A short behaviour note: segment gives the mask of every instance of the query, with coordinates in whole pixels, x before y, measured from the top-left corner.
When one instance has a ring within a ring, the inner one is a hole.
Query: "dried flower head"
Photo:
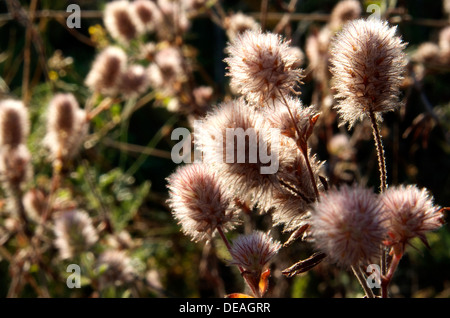
[[[35,221],[40,221],[41,216],[44,212],[47,205],[47,199],[42,191],[36,188],[32,188],[25,193],[22,199],[23,206],[29,218]]]
[[[15,147],[3,146],[0,151],[0,177],[6,190],[11,189],[18,189],[25,183],[29,181],[32,175],[31,155],[28,149],[23,143]]]
[[[396,27],[389,27],[388,22],[375,19],[359,19],[348,22],[332,41],[331,56],[331,70],[334,82],[334,88],[338,91],[336,96],[339,100],[337,107],[343,123],[348,122],[350,127],[358,120],[371,112],[380,118],[379,113],[395,110],[400,104],[398,98],[406,64],[406,58],[403,50],[406,45],[399,36],[395,36]]]
[[[82,143],[83,142],[88,130],[88,123],[86,119],[86,114],[84,110],[79,108],[79,105],[72,93],[57,93],[52,99],[49,104],[47,116],[47,133],[43,141],[46,146],[50,151],[52,159],[68,159],[72,158],[77,154]]]
[[[184,81],[186,72],[183,66],[183,57],[177,48],[170,46],[162,49],[155,53],[154,58],[154,63],[150,64],[148,68],[148,73],[150,81],[150,85],[154,88],[168,95],[174,95],[180,88],[180,83]]]
[[[11,99],[7,99],[0,102],[0,146],[5,146],[16,147],[21,144],[25,142],[29,132],[29,124],[28,113],[27,109],[21,101]]]
[[[150,83],[149,80],[146,68],[140,65],[136,64],[137,65],[130,65],[121,75],[119,87],[120,92],[125,98],[129,98],[138,96],[143,93],[148,89]]]
[[[247,101],[261,107],[266,104],[292,92],[294,87],[299,83],[301,76],[301,70],[293,66],[297,64],[297,57],[289,49],[289,42],[284,41],[279,35],[268,32],[263,34],[261,31],[248,30],[240,34],[227,46],[226,51],[230,56],[224,60],[228,65],[228,71],[227,75],[231,77],[230,85],[232,89],[246,97]]]
[[[260,26],[256,20],[250,16],[246,15],[241,12],[232,15],[226,18],[224,24],[225,22],[226,33],[229,39],[232,40],[236,38],[240,34],[248,30],[256,31],[260,29]]]
[[[246,235],[243,234],[234,239],[230,251],[232,258],[230,264],[238,266],[250,273],[256,273],[261,274],[273,257],[277,254],[281,247],[281,244],[273,239],[270,235],[261,231],[255,231],[250,234]]]
[[[354,266],[368,264],[380,255],[380,247],[386,235],[386,226],[381,203],[377,196],[372,190],[357,186],[352,187],[345,185],[337,189],[332,189],[324,193],[319,202],[315,203],[311,219],[311,237],[313,238],[316,248],[327,254],[332,261],[344,267]]]
[[[443,215],[440,207],[434,204],[433,198],[426,189],[420,189],[414,185],[405,186],[401,186],[391,187],[381,194],[381,197],[387,218],[389,222],[388,224],[389,244],[399,247],[402,252],[406,244],[413,238],[418,237],[428,246],[425,234],[429,231],[434,231],[441,227],[443,223]]]
[[[117,92],[117,88],[120,81],[121,75],[126,69],[127,61],[127,55],[120,47],[109,46],[100,52],[100,53],[96,58],[86,78],[85,83],[90,90],[107,95],[115,95]]]
[[[412,58],[416,61],[420,63],[435,63],[433,64],[439,63],[440,55],[440,49],[438,45],[432,42],[423,42],[425,43],[421,43],[414,54]]]
[[[263,117],[249,106],[242,98],[222,103],[208,113],[195,131],[194,140],[195,144],[203,154],[203,161],[217,171],[220,179],[229,195],[245,201],[251,197],[255,202],[270,196],[270,190],[276,181],[275,173],[278,168],[278,145],[274,136],[272,136],[269,127],[265,126]]]
[[[65,211],[56,216],[54,229],[55,237],[54,243],[58,250],[61,259],[66,259],[71,258],[82,252],[86,251],[98,241],[98,235],[87,212],[79,210],[71,210],[69,211]]]
[[[143,25],[147,31],[154,31],[157,26],[161,23],[162,18],[161,13],[158,7],[155,2],[146,0],[136,0],[132,2],[132,10],[134,10],[135,14]]]
[[[107,30],[111,34],[112,38],[121,42],[126,43],[134,39],[143,32],[143,25],[140,20],[135,11],[131,9],[132,7],[129,1],[125,0],[118,0],[107,3],[104,10],[104,24]]]
[[[130,258],[125,251],[119,250],[107,250],[101,254],[98,259],[96,268],[100,275],[99,280],[100,288],[105,288],[111,286],[122,286],[130,283],[134,280],[136,273],[134,269]]]
[[[356,19],[360,17],[362,11],[360,1],[354,0],[344,0],[339,2],[338,2],[332,10],[329,25],[332,30],[337,30],[343,26],[347,22]]]
[[[172,210],[173,215],[182,227],[183,232],[191,237],[194,241],[207,240],[211,238],[217,228],[220,227],[225,231],[232,229],[236,221],[236,217],[235,212],[232,207],[230,198],[225,194],[217,178],[217,175],[213,172],[205,164],[192,164],[180,167],[168,178],[169,198],[168,203]]]

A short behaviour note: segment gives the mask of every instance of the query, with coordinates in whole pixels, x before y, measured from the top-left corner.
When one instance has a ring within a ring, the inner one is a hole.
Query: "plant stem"
[[[357,278],[360,284],[364,290],[366,294],[367,298],[375,298],[375,297],[371,289],[367,284],[367,282],[364,276],[359,267],[351,266],[353,272]]]
[[[377,152],[379,169],[380,175],[380,193],[384,192],[387,188],[387,177],[385,160],[385,156],[384,149],[382,143],[382,139],[380,134],[379,127],[374,113],[371,109],[369,112],[369,116],[371,121],[373,132],[374,139],[376,147]]]
[[[390,264],[388,273],[384,276],[382,276],[381,289],[381,294],[382,298],[387,298],[388,296],[388,287],[391,281],[400,261],[402,257],[402,255],[398,255],[394,253],[391,264]]]

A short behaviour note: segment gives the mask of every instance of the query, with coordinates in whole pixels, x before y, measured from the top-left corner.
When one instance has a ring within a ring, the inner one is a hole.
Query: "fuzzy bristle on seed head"
[[[155,2],[146,0],[136,0],[132,2],[132,10],[134,10],[135,14],[143,25],[147,31],[153,31],[161,22],[162,17],[159,9]]]
[[[217,178],[217,175],[213,172],[204,164],[190,164],[178,168],[168,179],[169,198],[168,203],[172,211],[174,217],[181,225],[183,232],[195,241],[208,240],[210,239],[218,227],[225,231],[233,228],[237,220],[234,209],[232,207],[231,200],[224,192]]]
[[[420,238],[427,245],[425,233],[439,229],[443,224],[443,214],[441,208],[433,203],[433,198],[426,189],[420,189],[414,185],[389,187],[381,196],[385,213],[388,220],[389,240],[391,245],[399,244],[400,248],[404,249],[405,245],[412,239],[416,237]]]
[[[239,12],[232,15],[225,20],[226,33],[229,39],[232,40],[236,38],[240,34],[248,30],[256,31],[260,29],[260,26],[253,17],[246,15],[241,12]]]
[[[359,18],[361,15],[362,10],[361,6],[360,1],[356,0],[345,0],[338,2],[332,11],[329,24],[332,30],[338,30],[343,25],[347,22]]]
[[[108,95],[116,95],[121,76],[126,69],[127,61],[127,55],[120,47],[110,46],[100,52],[94,61],[85,81],[86,86],[92,91]]]
[[[254,201],[269,199],[271,189],[276,181],[276,171],[278,167],[278,145],[276,135],[264,122],[264,117],[258,112],[253,109],[242,99],[225,102],[212,109],[201,122],[195,130],[194,141],[196,146],[203,154],[203,161],[216,170],[219,177],[229,195],[245,201],[250,198]],[[270,157],[264,158],[267,153]]]
[[[5,146],[16,147],[21,144],[25,142],[29,132],[29,124],[28,113],[27,109],[21,101],[11,99],[7,99],[0,102],[0,146]]]
[[[380,256],[380,248],[386,235],[386,223],[383,212],[381,203],[377,196],[372,190],[357,186],[352,187],[345,185],[337,189],[332,189],[324,193],[321,197],[319,202],[315,203],[311,215],[311,236],[317,249],[328,255],[330,260],[344,267],[363,265],[369,264]]]
[[[149,86],[149,80],[146,68],[140,65],[130,65],[121,75],[119,87],[120,92],[125,98],[129,98],[136,97],[145,92]]]
[[[270,235],[261,231],[255,231],[246,235],[243,234],[234,239],[230,251],[232,258],[229,263],[243,268],[246,272],[261,274],[273,257],[277,254],[281,247],[281,244],[273,239]]]
[[[341,118],[342,124],[348,122],[350,127],[358,120],[372,112],[380,119],[380,113],[395,110],[400,106],[399,95],[404,76],[405,68],[407,62],[405,53],[403,51],[406,45],[399,37],[395,35],[396,28],[389,26],[387,22],[375,19],[359,19],[348,22],[332,41],[331,48],[331,72],[333,76],[333,85],[337,92],[336,96],[338,100],[337,110]]]
[[[255,31],[248,30],[234,38],[226,49],[229,56],[224,60],[228,65],[228,71],[227,75],[231,77],[230,84],[231,88],[236,92],[245,96],[248,102],[260,107],[272,104],[274,100],[281,99],[283,96],[291,94],[293,89],[299,83],[302,76],[301,70],[295,67],[298,62],[296,55],[292,53],[288,42],[282,39],[280,35],[268,32],[264,33],[260,30]]]
[[[58,250],[61,259],[66,259],[71,258],[85,251],[86,251],[98,241],[98,235],[87,212],[79,210],[72,210],[68,211],[65,211],[56,216],[54,230],[56,236],[54,243]]]
[[[17,189],[30,180],[32,176],[33,168],[31,164],[31,154],[28,149],[24,144],[20,144],[15,147],[5,146],[0,148],[0,174],[2,177],[3,186],[7,189]]]

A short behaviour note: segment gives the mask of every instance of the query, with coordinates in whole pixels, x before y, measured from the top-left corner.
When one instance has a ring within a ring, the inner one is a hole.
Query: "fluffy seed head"
[[[11,99],[7,99],[0,102],[0,146],[5,146],[16,147],[20,144],[24,143],[28,135],[29,131],[29,127],[28,112],[26,108],[21,101]]]
[[[122,286],[130,283],[134,280],[135,276],[135,271],[132,265],[131,260],[124,250],[107,250],[101,254],[98,259],[96,269],[101,273],[99,279],[99,283],[101,288],[105,288],[109,286]]]
[[[28,149],[23,143],[15,147],[5,146],[0,150],[0,174],[3,184],[6,189],[16,189],[26,182],[28,182],[32,175],[31,155]]]
[[[360,17],[362,12],[360,1],[354,0],[345,0],[337,3],[335,7],[333,8],[330,19],[330,28],[333,30],[337,30],[348,21],[356,19]]]
[[[301,70],[294,67],[297,62],[296,55],[289,50],[289,43],[283,40],[280,35],[274,34],[269,32],[263,33],[259,31],[248,30],[240,34],[227,46],[226,51],[230,56],[224,60],[228,65],[228,71],[227,75],[231,77],[230,85],[232,89],[246,97],[247,101],[261,107],[266,104],[280,98],[282,94],[289,95],[293,88],[299,83],[301,76]]]
[[[137,65],[132,65],[127,68],[124,73],[121,74],[119,89],[121,93],[125,98],[129,98],[138,96],[146,91],[149,86],[149,82],[148,75],[146,70],[143,66],[135,64]]]
[[[44,143],[50,151],[53,159],[57,158],[61,159],[64,158],[69,159],[76,155],[87,133],[88,125],[86,118],[86,114],[84,110],[79,108],[79,104],[75,98],[71,93],[57,93],[52,99],[49,104],[47,116],[47,133],[43,141]]]
[[[277,168],[278,158],[278,145],[274,142],[269,129],[264,126],[263,118],[242,99],[236,99],[219,105],[207,114],[200,124],[195,129],[195,144],[203,154],[203,161],[217,171],[220,179],[229,195],[244,200],[251,199],[256,201],[265,197],[270,197],[270,190],[276,178],[274,173],[265,173],[265,169]],[[272,160],[266,160],[261,157],[262,152],[270,155]]]
[[[127,55],[122,49],[118,47],[111,46],[104,49],[96,58],[86,78],[85,83],[90,90],[107,95],[114,95],[117,93],[117,89],[120,82],[121,74],[125,71],[127,62]]]
[[[173,215],[182,227],[183,232],[191,237],[194,241],[198,241],[211,238],[216,229],[220,226],[225,231],[231,229],[236,221],[235,215],[230,200],[223,191],[218,181],[216,174],[209,170],[207,166],[203,164],[192,164],[180,167],[168,178],[169,198],[168,203],[172,210]]]
[[[337,108],[343,123],[348,122],[350,127],[354,124],[356,120],[361,119],[371,111],[379,117],[379,113],[394,110],[400,105],[398,98],[406,64],[406,58],[403,50],[406,45],[399,37],[395,36],[396,28],[388,26],[388,22],[375,19],[359,19],[348,22],[332,41],[331,52],[331,70],[333,77],[334,87],[337,91],[336,97],[339,99]]]
[[[371,190],[358,186],[351,187],[344,185],[338,189],[332,189],[324,193],[319,202],[315,203],[311,219],[311,235],[317,248],[327,254],[331,260],[343,267],[347,267],[368,264],[380,255],[380,247],[386,234],[385,222],[381,203],[376,194]]]
[[[135,0],[132,4],[132,10],[134,10],[135,14],[139,19],[142,24],[144,25],[145,29],[149,31],[153,31],[160,23],[162,18],[161,13],[157,5],[153,1],[143,0]]]
[[[280,243],[267,234],[261,231],[255,231],[247,235],[240,235],[233,241],[230,253],[232,257],[231,264],[242,267],[246,272],[261,274],[272,258],[277,254],[281,247]]]
[[[86,251],[98,241],[98,234],[93,226],[92,221],[88,214],[84,211],[78,210],[72,210],[63,212],[56,217],[54,231],[56,237],[54,243],[58,250],[61,259],[66,259],[71,258],[80,253]]]
[[[425,234],[429,231],[434,231],[441,227],[443,223],[443,215],[439,206],[433,204],[433,198],[426,189],[419,189],[416,185],[411,185],[392,187],[388,188],[381,196],[388,222],[389,237],[391,245],[399,244],[401,248],[404,248],[408,241],[417,236],[427,245]]]
[[[143,26],[140,22],[140,18],[136,16],[136,12],[130,8],[132,8],[128,0],[119,0],[117,1],[113,1],[106,4],[104,12],[104,24],[113,39],[126,43],[136,38],[143,30]]]
[[[250,16],[246,15],[241,12],[232,15],[225,20],[226,33],[229,39],[232,40],[236,38],[240,34],[248,30],[256,31],[260,29],[260,25]]]

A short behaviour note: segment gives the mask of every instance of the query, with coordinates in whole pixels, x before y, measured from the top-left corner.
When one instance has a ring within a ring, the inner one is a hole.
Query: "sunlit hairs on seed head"
[[[248,30],[256,31],[260,29],[260,25],[253,17],[246,15],[241,12],[236,12],[238,13],[233,14],[226,18],[224,22],[227,36],[229,40],[233,40],[240,34]]]
[[[275,100],[280,99],[287,95],[292,94],[293,90],[300,81],[302,74],[301,69],[293,67],[297,62],[297,57],[289,50],[290,46],[280,35],[268,32],[264,33],[260,31],[247,30],[239,35],[228,44],[226,51],[229,56],[224,60],[228,65],[228,71],[227,75],[231,77],[230,82],[230,87],[236,92],[243,95],[249,103],[261,107],[268,105],[272,105]]]
[[[381,196],[386,217],[389,221],[388,226],[388,244],[402,252],[404,251],[405,247],[413,238],[417,237],[428,246],[426,235],[427,232],[434,231],[440,228],[444,222],[443,214],[440,206],[434,204],[434,199],[427,189],[420,189],[414,185],[402,186],[389,187]]]
[[[105,27],[113,39],[123,43],[127,43],[136,38],[144,31],[144,26],[135,11],[129,1],[125,0],[120,0],[116,1],[113,1],[106,4],[103,18]]]
[[[142,0],[136,0],[131,3],[132,9],[135,13],[135,15],[140,21],[144,27],[146,31],[151,32],[155,30],[161,22],[163,17],[162,18],[161,13],[156,3],[152,1]]]
[[[233,228],[238,220],[236,212],[232,204],[231,198],[225,193],[216,173],[210,170],[206,164],[190,164],[184,166],[178,167],[176,171],[168,177],[168,182],[169,196],[168,203],[172,211],[174,217],[181,226],[184,233],[189,236],[195,241],[210,240],[219,226],[225,232]]]
[[[11,99],[7,99],[0,102],[0,145],[1,147],[5,146],[16,147],[21,144],[25,143],[27,137],[29,132],[29,125],[28,110],[21,101]]]
[[[330,260],[335,263],[344,268],[348,268],[352,266],[366,265],[371,263],[380,257],[381,253],[380,247],[385,239],[387,233],[386,222],[381,203],[377,195],[370,189],[365,188],[361,186],[352,186],[344,185],[337,189],[332,189],[324,193],[321,197],[320,201],[315,203],[311,215],[311,237],[316,248],[328,255]]]
[[[397,27],[390,27],[387,22],[376,19],[359,19],[348,22],[332,41],[331,48],[331,72],[333,76],[333,85],[337,92],[338,103],[336,107],[341,119],[341,124],[348,123],[350,127],[358,120],[372,112],[381,120],[380,114],[397,109],[400,105],[399,96],[407,59],[403,51],[406,45],[401,38],[395,35]]]

